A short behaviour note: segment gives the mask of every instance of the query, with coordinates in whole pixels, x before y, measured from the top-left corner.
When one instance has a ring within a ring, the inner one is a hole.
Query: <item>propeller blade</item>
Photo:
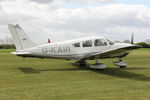
[[[134,32],[131,37],[131,44],[134,44]]]

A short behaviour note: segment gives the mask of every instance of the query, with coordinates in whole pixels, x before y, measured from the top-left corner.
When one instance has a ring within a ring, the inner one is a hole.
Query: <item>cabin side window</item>
[[[97,46],[106,46],[107,44],[107,42],[103,39],[97,39],[94,41],[94,45]]]
[[[88,41],[83,41],[82,43],[83,47],[92,47],[92,40],[86,40]]]
[[[76,47],[80,47],[80,43],[74,43],[73,46]]]
[[[100,39],[96,39],[94,42],[94,45],[97,46],[102,46],[101,40]]]

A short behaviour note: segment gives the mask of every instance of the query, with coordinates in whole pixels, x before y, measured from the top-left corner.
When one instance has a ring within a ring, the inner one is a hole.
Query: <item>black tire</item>
[[[126,66],[120,66],[120,68],[126,68]]]
[[[86,67],[87,63],[86,61],[80,61],[80,67]]]

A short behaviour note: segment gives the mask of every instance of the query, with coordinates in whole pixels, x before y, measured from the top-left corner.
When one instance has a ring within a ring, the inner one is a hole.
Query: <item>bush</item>
[[[143,47],[144,48],[150,48],[150,45],[144,42],[138,42],[140,43],[136,43],[136,45],[139,45]]]
[[[0,49],[15,49],[15,45],[6,44],[2,44],[1,46],[0,44]]]
[[[0,49],[4,48],[2,47],[4,46],[0,45]]]

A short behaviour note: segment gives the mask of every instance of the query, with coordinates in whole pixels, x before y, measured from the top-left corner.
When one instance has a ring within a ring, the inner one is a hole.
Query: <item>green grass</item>
[[[9,53],[15,51],[15,49],[0,49],[0,53]]]
[[[100,60],[107,65],[108,65],[108,69],[101,71],[92,70],[88,68],[80,68],[72,65],[70,61],[61,60],[47,59],[33,59],[29,58],[25,59],[18,57],[7,52],[15,51],[10,49],[8,50],[0,50],[0,100],[134,100],[132,99],[139,100],[149,100],[150,96],[150,49],[140,49],[133,52],[128,56],[124,60],[128,63],[128,67],[125,69],[120,69],[112,64],[112,62],[118,60],[116,59]],[[90,63],[94,63],[94,61],[89,61]]]

